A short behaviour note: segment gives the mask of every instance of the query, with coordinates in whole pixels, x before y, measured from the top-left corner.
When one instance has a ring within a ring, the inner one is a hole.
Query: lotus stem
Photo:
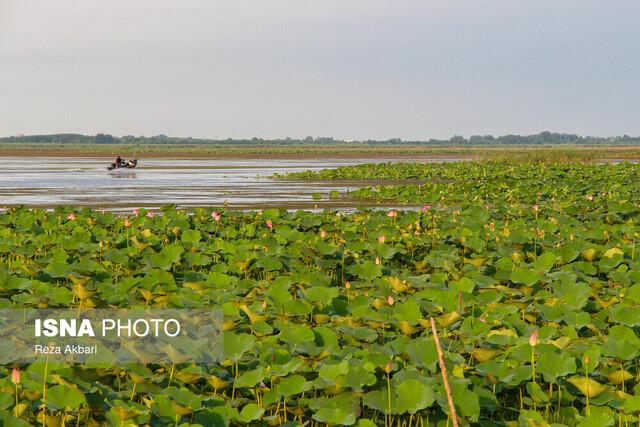
[[[43,418],[43,427],[46,427],[46,386],[48,370],[48,362],[49,356],[48,354],[45,360],[45,366],[43,382],[43,393],[42,402],[43,404],[42,408]]]
[[[286,401],[286,397],[284,397],[283,400],[283,409],[284,421],[286,424],[287,420],[287,416]]]
[[[386,419],[387,420],[388,418],[388,426],[391,426],[391,390],[390,375],[388,371],[386,372],[387,388],[388,408],[388,413]]]
[[[430,321],[435,343],[439,361],[442,376],[445,390],[450,411],[450,417],[452,421],[454,427],[458,427],[459,426],[452,395],[450,386],[448,381],[447,374],[447,370],[443,352],[441,346],[436,326],[435,319],[432,317],[430,317]]]
[[[14,414],[17,419],[18,417],[18,384],[15,384],[15,401]]]
[[[585,370],[586,390],[586,413],[588,417],[590,414],[590,399],[589,395],[590,395],[589,385],[589,381],[588,364],[585,364]]]
[[[536,379],[535,362],[535,346],[532,346],[531,358],[532,374],[532,382],[535,383],[536,383]]]
[[[133,400],[135,395],[135,392],[137,384],[135,381],[132,388],[131,397],[130,395],[130,400]]]
[[[172,380],[174,373],[175,368],[175,364],[172,364],[171,371],[170,370],[170,375],[169,379],[168,384],[167,386],[169,387],[172,381]]]

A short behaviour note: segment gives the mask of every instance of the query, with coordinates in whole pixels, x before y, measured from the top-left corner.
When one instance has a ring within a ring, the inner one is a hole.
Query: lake
[[[230,208],[255,209],[267,206],[290,208],[337,207],[350,207],[362,205],[361,201],[346,200],[330,201],[326,196],[332,189],[342,193],[371,183],[349,181],[301,182],[269,178],[274,174],[306,170],[313,170],[365,163],[380,163],[385,159],[367,157],[342,159],[336,158],[294,159],[179,159],[160,158],[140,159],[137,169],[106,171],[110,159],[85,157],[2,157],[4,165],[0,172],[0,206],[23,205],[49,207],[60,205],[86,206],[117,210],[133,207],[155,208],[169,204],[175,204],[182,207],[211,206],[220,206],[227,202]],[[452,161],[457,159],[421,158],[419,162]],[[416,161],[416,158],[395,158],[389,161]],[[325,196],[320,201],[313,199],[313,193],[321,193]]]

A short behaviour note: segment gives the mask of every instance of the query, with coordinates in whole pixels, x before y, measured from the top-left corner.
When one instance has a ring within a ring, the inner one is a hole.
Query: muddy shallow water
[[[3,157],[4,166],[0,171],[0,206],[24,205],[49,207],[59,205],[90,206],[100,208],[116,209],[130,207],[156,207],[173,204],[183,207],[208,206],[221,206],[226,202],[232,208],[261,208],[267,206],[294,208],[329,207],[353,207],[363,205],[362,201],[344,200],[329,200],[326,196],[332,189],[342,193],[372,183],[364,181],[344,181],[302,182],[269,178],[275,173],[309,170],[383,161],[379,158],[368,157],[341,159],[322,158],[312,159],[176,159],[161,158],[140,159],[138,168],[131,170],[106,171],[109,162],[103,158],[75,157],[71,158],[49,157]],[[420,158],[420,162],[451,161],[456,159],[430,158]],[[323,193],[323,199],[319,201],[313,199],[313,193]],[[416,161],[415,158],[395,158],[391,161]]]

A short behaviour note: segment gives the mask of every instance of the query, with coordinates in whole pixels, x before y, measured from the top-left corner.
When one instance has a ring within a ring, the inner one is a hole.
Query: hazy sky
[[[640,135],[640,0],[125,0],[0,0],[0,135],[67,132],[208,137],[278,137],[331,136],[352,139],[401,137],[409,140],[477,134],[535,133],[544,129],[593,135]]]

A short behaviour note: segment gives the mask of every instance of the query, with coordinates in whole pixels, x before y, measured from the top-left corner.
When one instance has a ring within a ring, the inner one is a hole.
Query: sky
[[[141,0],[0,0],[0,135],[59,133],[190,136],[204,138],[273,138],[318,136],[348,139],[423,139],[480,134],[530,134],[545,130],[597,136],[640,135],[640,1],[634,0]]]

